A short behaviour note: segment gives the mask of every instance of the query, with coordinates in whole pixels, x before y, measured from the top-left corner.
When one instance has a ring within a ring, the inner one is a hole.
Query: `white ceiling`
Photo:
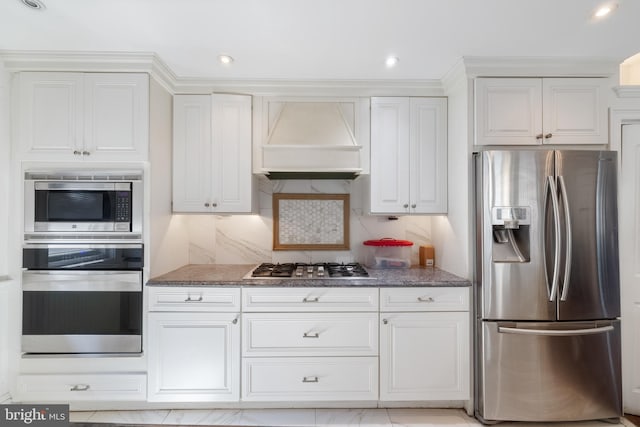
[[[511,57],[582,57],[621,60],[640,52],[640,0],[617,0],[618,8],[607,19],[596,21],[590,16],[604,0],[72,0],[42,0],[47,7],[43,10],[30,10],[18,0],[0,0],[0,50],[155,52],[180,77],[223,79],[349,80],[354,79],[440,79],[464,56]],[[396,68],[387,70],[383,61],[388,54],[398,56],[401,60]],[[215,59],[223,52],[236,58],[232,66],[223,66]]]

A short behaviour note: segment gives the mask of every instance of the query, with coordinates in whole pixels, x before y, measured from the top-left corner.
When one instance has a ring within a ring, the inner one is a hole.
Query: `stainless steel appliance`
[[[371,279],[369,273],[360,263],[336,263],[329,262],[325,263],[285,263],[281,264],[263,263],[258,266],[247,274],[243,279],[348,279]]]
[[[35,244],[25,246],[23,250],[23,281],[22,351],[28,353],[138,353],[142,351],[142,283],[143,247],[139,244],[98,245],[84,244]]]
[[[567,421],[614,418],[622,415],[620,335],[620,303],[617,232],[617,153],[599,151],[555,151],[486,151],[475,154],[476,193],[476,258],[475,271],[476,325],[476,373],[475,412],[480,421]]]
[[[66,238],[104,239],[125,237],[134,240],[141,240],[143,209],[143,200],[142,171],[29,171],[25,173],[24,189],[24,218],[25,240],[58,240]]]

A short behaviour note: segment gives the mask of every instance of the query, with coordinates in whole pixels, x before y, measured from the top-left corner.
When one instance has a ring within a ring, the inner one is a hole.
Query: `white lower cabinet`
[[[437,401],[468,400],[470,396],[469,293],[469,288],[406,288],[402,289],[381,289],[380,338],[380,401],[405,401],[426,400]]]
[[[150,290],[150,299],[151,309],[160,310],[182,310],[177,312],[168,311],[150,312],[148,326],[149,335],[147,352],[148,356],[148,400],[155,402],[216,402],[239,401],[240,348],[239,299],[240,289],[207,289],[205,295],[200,295],[198,288],[174,288],[185,294],[176,308],[166,307],[158,304],[161,295],[166,293],[166,288],[158,287]],[[223,301],[227,301],[230,292],[237,294],[231,298],[237,305],[224,304],[213,312],[211,307],[216,291],[220,291]],[[184,311],[184,304],[189,305],[190,311]],[[173,300],[178,296],[172,295]]]
[[[339,401],[362,400],[377,400],[378,392],[378,357],[276,357],[274,358],[243,358],[243,400],[250,401]]]
[[[300,401],[377,401],[378,394],[378,289],[328,288],[261,288],[243,290],[242,400],[247,401],[295,402]]]
[[[18,377],[18,401],[25,402],[37,402],[41,403],[50,402],[102,401],[141,401],[146,399],[146,383],[147,377],[145,373],[118,374],[110,373],[108,374],[23,374]]]

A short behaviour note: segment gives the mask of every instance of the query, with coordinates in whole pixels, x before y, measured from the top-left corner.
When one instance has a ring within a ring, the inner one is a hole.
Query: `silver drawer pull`
[[[70,391],[86,391],[90,389],[90,385],[88,384],[77,384],[70,388]]]
[[[416,299],[420,302],[433,302],[435,301],[433,297],[419,297]]]
[[[203,301],[203,297],[202,295],[197,299],[192,299],[189,295],[187,299],[185,299],[185,302],[199,302]]]
[[[319,382],[319,378],[316,376],[311,376],[307,377],[303,377],[302,382],[305,383],[317,383]]]
[[[319,297],[305,297],[303,300],[303,302],[307,303],[312,302],[319,302]]]
[[[312,334],[310,333],[305,332],[303,335],[303,338],[319,338],[319,333],[317,332]]]

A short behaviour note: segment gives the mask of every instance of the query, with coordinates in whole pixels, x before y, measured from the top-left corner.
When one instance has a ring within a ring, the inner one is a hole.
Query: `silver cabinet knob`
[[[411,208],[415,209],[417,205],[416,204],[412,204],[411,207]]]
[[[237,316],[236,318],[234,318],[232,322],[234,325],[238,323],[239,319]]]
[[[409,207],[409,204],[404,204],[403,206],[405,209]]]
[[[203,205],[208,208],[209,206],[210,208],[210,203],[207,202]]]
[[[551,138],[553,136],[552,133],[549,133],[543,136],[545,137],[543,138],[547,139]]]
[[[387,323],[388,325],[388,320],[386,319],[381,320],[384,322],[382,323],[386,325]]]
[[[74,150],[73,153],[75,155],[81,155],[82,153],[82,152],[78,150]]]
[[[543,134],[540,134],[536,135],[536,140],[541,140],[543,138]]]
[[[213,208],[217,207],[217,203],[213,202],[215,203],[212,203],[212,207],[215,207]]]
[[[91,153],[88,151],[82,151],[82,155],[87,156],[89,156]]]

